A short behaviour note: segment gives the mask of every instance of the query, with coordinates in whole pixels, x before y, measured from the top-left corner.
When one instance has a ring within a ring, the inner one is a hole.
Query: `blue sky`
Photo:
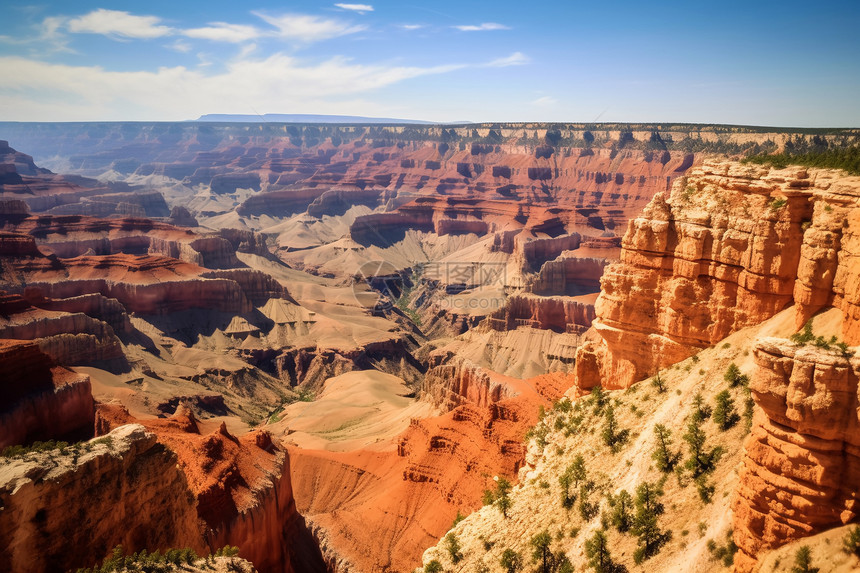
[[[0,2],[0,121],[185,120],[207,113],[314,113],[380,116],[445,121],[621,121],[725,123],[794,126],[860,126],[860,1],[645,2],[641,1],[437,1],[273,2],[262,0],[220,2],[185,0],[45,2],[28,6]]]

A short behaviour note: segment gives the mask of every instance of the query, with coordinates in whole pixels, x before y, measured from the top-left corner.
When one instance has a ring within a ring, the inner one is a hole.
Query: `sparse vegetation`
[[[769,209],[775,211],[776,211],[784,207],[788,203],[787,198],[781,197],[779,198],[774,198],[769,204]]]
[[[584,459],[582,455],[577,455],[573,462],[566,469],[559,478],[559,483],[561,487],[562,506],[568,509],[572,508],[576,501],[576,493],[580,486],[580,483],[584,481],[586,477],[586,471],[584,463]]]
[[[734,400],[728,390],[724,390],[717,394],[715,398],[716,406],[713,412],[713,419],[715,423],[720,430],[725,431],[731,428],[741,419],[737,413],[734,406]]]
[[[653,387],[654,386],[657,389],[658,393],[666,393],[667,389],[665,382],[661,377],[659,371],[651,381]]]
[[[448,552],[452,562],[455,564],[459,563],[463,559],[463,555],[461,551],[461,546],[458,538],[454,532],[449,532],[444,539],[446,549]]]
[[[708,540],[707,547],[712,559],[721,561],[725,567],[731,567],[734,561],[734,557],[738,549],[737,545],[734,543],[732,531],[730,528],[726,534],[726,539],[725,544],[719,545],[712,539]]]
[[[739,367],[733,362],[728,367],[726,372],[724,375],[724,379],[732,388],[740,386],[747,386],[749,382],[749,377],[741,372]]]
[[[608,498],[608,502],[611,508],[609,518],[611,525],[617,529],[620,533],[625,533],[631,529],[633,525],[633,512],[634,505],[632,496],[625,490],[621,490],[616,497],[611,495]]]
[[[711,414],[711,409],[705,402],[701,392],[698,392],[693,399],[693,410],[692,417],[698,424],[710,418]]]
[[[608,394],[603,390],[602,386],[598,385],[593,388],[589,397],[590,402],[593,406],[595,415],[601,412],[608,402]]]
[[[522,556],[517,552],[509,548],[504,550],[499,563],[506,573],[517,573],[522,569],[523,563]]]
[[[799,548],[795,554],[794,566],[791,570],[791,573],[818,573],[820,569],[811,565],[811,549],[807,544]]]
[[[860,558],[860,526],[855,526],[850,530],[843,539],[843,550],[847,553],[852,554]]]
[[[503,476],[499,476],[496,485],[495,491],[489,490],[485,490],[483,494],[483,503],[486,505],[493,505],[500,510],[506,519],[508,516],[508,512],[513,503],[510,497],[510,493],[512,486],[509,480]]]
[[[619,573],[626,572],[626,567],[615,562],[612,558],[609,549],[609,543],[606,534],[604,530],[598,529],[592,537],[585,542],[585,554],[588,560],[589,565],[593,568],[596,573]]]
[[[440,573],[443,571],[443,567],[440,561],[434,559],[427,563],[424,568],[424,573]]]
[[[618,451],[622,445],[626,442],[629,436],[629,429],[620,430],[615,416],[614,407],[610,405],[606,408],[605,415],[605,420],[601,435],[604,444],[608,446],[613,453]]]
[[[467,517],[464,515],[458,510],[456,515],[452,523],[451,528],[453,528]]]
[[[634,517],[632,531],[638,536],[638,544],[634,554],[634,563],[640,564],[657,553],[663,545],[671,539],[671,532],[661,530],[658,523],[658,519],[664,512],[664,505],[659,501],[663,493],[662,486],[658,483],[645,482],[637,487],[635,503],[636,512]]]
[[[78,569],[76,573],[110,573],[114,572],[161,573],[172,570],[174,566],[180,567],[193,564],[201,558],[196,553],[192,548],[176,549],[169,549],[162,553],[158,550],[150,553],[146,549],[127,555],[122,545],[118,545],[113,550],[111,556],[104,561],[100,566],[94,568]],[[236,547],[227,545],[221,548],[214,553],[206,556],[206,563],[211,563],[213,557],[237,557],[240,550]]]
[[[697,421],[697,417],[693,414],[688,424],[687,432],[682,437],[688,445],[690,456],[685,464],[686,469],[691,472],[694,479],[712,471],[722,454],[722,448],[718,447],[709,450],[706,446],[707,435],[700,426],[700,422]]]
[[[671,439],[671,431],[662,424],[656,424],[654,430],[657,440],[657,449],[652,453],[652,457],[655,461],[657,469],[664,473],[671,473],[675,468],[681,457],[680,451],[673,451],[671,448],[672,444]]]

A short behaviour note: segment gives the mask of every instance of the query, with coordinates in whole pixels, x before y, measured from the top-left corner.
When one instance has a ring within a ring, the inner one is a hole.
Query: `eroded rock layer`
[[[797,300],[799,325],[823,304],[834,304],[846,311],[845,334],[850,343],[856,326],[853,251],[853,217],[844,204],[856,206],[860,193],[860,180],[837,172],[793,168],[778,170],[723,162],[705,163],[675,183],[671,195],[657,194],[640,217],[630,221],[622,244],[621,261],[607,268],[601,281],[602,291],[595,305],[595,325],[603,343],[583,346],[583,354],[600,358],[582,360],[599,367],[600,376],[622,387],[678,361],[744,327],[759,323]],[[846,247],[840,250],[834,229],[845,227]],[[581,377],[595,379],[595,372],[582,372]]]
[[[735,562],[738,571],[752,571],[760,554],[796,539],[856,520],[860,514],[860,422],[858,398],[860,383],[860,360],[843,356],[839,351],[824,350],[810,346],[798,346],[785,340],[771,338],[760,341],[754,351],[757,368],[749,385],[759,410],[755,418],[752,433],[747,440],[744,467],[733,503],[734,538],[741,551]]]

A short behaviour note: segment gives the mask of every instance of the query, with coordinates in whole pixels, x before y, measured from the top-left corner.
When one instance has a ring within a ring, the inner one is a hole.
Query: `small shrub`
[[[458,538],[455,533],[451,532],[445,536],[445,547],[448,552],[451,559],[454,564],[458,563],[463,559],[463,555],[461,551],[461,546]]]
[[[630,530],[633,524],[633,516],[632,512],[634,507],[633,498],[626,490],[621,490],[617,496],[608,496],[608,502],[611,508],[609,518],[611,525],[620,532],[624,533]]]
[[[693,399],[693,404],[692,417],[698,424],[710,418],[711,414],[711,409],[705,402],[701,392],[697,392]]]
[[[731,428],[740,420],[740,416],[735,412],[734,401],[728,390],[722,390],[715,398],[716,406],[713,412],[713,420],[720,430],[725,431]]]
[[[811,566],[811,550],[809,546],[805,545],[799,548],[795,554],[794,566],[791,571],[793,573],[819,573],[819,568]]]
[[[681,453],[671,450],[671,431],[662,424],[656,424],[654,430],[657,440],[657,449],[652,453],[652,457],[655,461],[658,470],[664,473],[671,473],[681,458]]]
[[[784,207],[787,203],[787,198],[775,198],[769,203],[769,208],[774,211],[778,210]]]
[[[576,501],[576,491],[580,488],[580,483],[584,481],[586,477],[586,470],[583,455],[577,455],[573,463],[569,465],[559,478],[559,483],[561,487],[561,496],[562,506],[568,509],[572,508]]]
[[[658,393],[666,393],[667,389],[665,382],[660,375],[659,371],[652,380],[652,385],[657,389]]]
[[[609,446],[613,453],[617,452],[620,448],[627,440],[629,436],[629,429],[619,430],[617,421],[614,412],[614,407],[610,405],[606,410],[604,426],[601,435],[603,441],[605,445]]]
[[[500,560],[500,565],[506,573],[517,573],[523,568],[523,561],[521,555],[517,552],[509,548],[504,550]]]
[[[715,486],[709,483],[706,475],[701,475],[695,479],[697,492],[702,502],[706,504],[711,503],[715,490]]]
[[[843,539],[843,550],[847,553],[852,554],[860,558],[860,526],[856,526],[849,531]]]
[[[434,559],[427,563],[424,568],[424,573],[440,573],[443,571],[443,567],[440,561]]]
[[[454,519],[450,528],[449,529],[453,528],[466,518],[466,516],[461,513],[459,509],[458,509],[457,513]]]

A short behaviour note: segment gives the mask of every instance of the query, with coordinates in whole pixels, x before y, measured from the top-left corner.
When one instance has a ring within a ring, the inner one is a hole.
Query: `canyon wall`
[[[0,569],[21,572],[61,571],[88,566],[109,555],[114,546],[121,544],[129,550],[144,548],[192,547],[200,553],[204,550],[193,499],[189,494],[185,477],[176,465],[176,457],[140,426],[128,425],[117,429],[103,439],[94,441],[74,459],[70,454],[31,454],[25,458],[3,461],[4,469],[0,489],[3,510],[0,514]]]
[[[600,358],[582,360],[599,367],[599,376],[624,387],[686,357],[744,327],[761,322],[798,300],[798,325],[825,303],[843,307],[849,319],[845,321],[844,333],[849,341],[858,320],[852,317],[858,300],[853,277],[853,228],[846,204],[855,205],[860,197],[860,178],[846,177],[838,172],[797,168],[777,170],[728,162],[709,162],[677,181],[669,197],[658,193],[640,217],[630,221],[622,243],[621,261],[606,268],[601,283],[603,289],[595,304],[596,318],[593,324],[603,340],[583,346],[582,353]],[[839,250],[838,235],[828,227],[846,228],[846,248]],[[595,379],[596,373],[583,371],[580,366],[582,379]]]
[[[73,436],[92,436],[94,424],[94,406],[90,378],[58,366],[33,342],[14,340],[0,340],[0,372],[4,373],[0,381],[0,449],[13,445],[29,443],[36,440],[58,439]]]
[[[839,350],[824,350],[811,345],[799,346],[782,339],[767,338],[758,342],[754,351],[756,366],[750,385],[758,409],[751,434],[746,442],[744,466],[733,502],[734,539],[741,550],[735,559],[736,571],[752,571],[759,556],[765,552],[793,540],[857,520],[860,515],[858,494],[860,483],[860,408],[857,395],[860,384],[860,359],[845,357]]]

